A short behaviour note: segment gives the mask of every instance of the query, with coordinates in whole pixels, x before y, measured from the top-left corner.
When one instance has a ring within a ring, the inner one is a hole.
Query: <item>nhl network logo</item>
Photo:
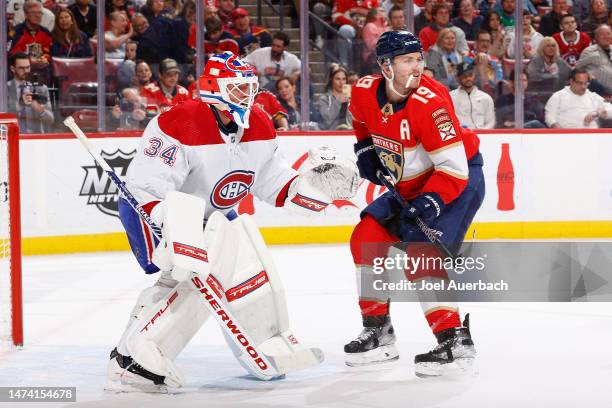
[[[85,173],[85,177],[80,191],[79,196],[87,196],[87,205],[95,205],[102,213],[118,217],[118,204],[119,194],[118,189],[101,167],[94,165],[90,166],[83,166]],[[125,176],[128,167],[135,154],[136,150],[126,154],[119,149],[113,153],[101,152],[101,156],[106,160],[109,165],[121,179]]]

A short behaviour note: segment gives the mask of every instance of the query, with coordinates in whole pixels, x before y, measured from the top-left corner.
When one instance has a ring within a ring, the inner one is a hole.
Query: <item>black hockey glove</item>
[[[416,217],[420,217],[425,223],[430,224],[433,220],[439,216],[444,209],[445,205],[439,194],[432,192],[427,193],[423,193],[410,202],[407,206],[402,209],[402,218],[407,221],[413,221]]]
[[[354,144],[354,150],[357,157],[357,166],[359,170],[359,175],[363,178],[377,185],[382,185],[377,176],[377,171],[381,170],[384,175],[388,175],[388,171],[383,165],[378,156],[375,149],[371,138],[367,138]]]

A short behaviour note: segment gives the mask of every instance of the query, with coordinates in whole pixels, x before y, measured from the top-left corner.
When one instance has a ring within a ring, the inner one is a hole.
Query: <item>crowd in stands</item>
[[[195,67],[199,58],[207,59],[216,53],[228,51],[243,57],[257,68],[260,84],[256,104],[268,114],[278,129],[351,129],[351,119],[348,109],[351,86],[359,75],[379,72],[375,55],[376,40],[384,31],[407,27],[406,0],[309,0],[309,8],[319,19],[311,20],[311,36],[315,49],[325,53],[325,84],[316,90],[310,83],[310,124],[302,120],[300,86],[303,67],[299,57],[290,50],[291,38],[287,33],[258,26],[246,8],[238,7],[234,0],[204,0],[203,50],[197,50],[196,0],[105,0],[104,31],[99,34],[96,27],[97,13],[95,0],[10,0],[8,4],[8,109],[17,112],[27,132],[47,132],[65,116],[83,110],[96,111],[96,50],[103,46],[105,54],[107,123],[109,128],[142,129],[155,115],[188,98],[198,97]],[[521,45],[525,68],[521,74],[525,127],[606,127],[612,99],[611,0],[523,0]],[[423,43],[426,72],[448,87],[462,125],[482,129],[514,127],[514,98],[515,18],[516,0],[414,0],[414,31]],[[78,79],[64,73],[68,66],[79,71]],[[297,11],[293,2],[283,2]]]

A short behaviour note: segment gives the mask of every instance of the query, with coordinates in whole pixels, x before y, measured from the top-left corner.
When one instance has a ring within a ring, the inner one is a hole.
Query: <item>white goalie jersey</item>
[[[150,203],[162,201],[168,191],[176,190],[203,198],[207,202],[206,219],[216,209],[226,214],[251,192],[260,199],[274,206],[283,206],[289,184],[297,174],[281,157],[273,126],[265,114],[255,106],[252,110],[249,129],[240,129],[235,133],[225,133],[220,129],[212,109],[206,104],[198,100],[192,100],[176,106],[152,120],[145,130],[133,162],[127,173],[126,184],[140,203]]]

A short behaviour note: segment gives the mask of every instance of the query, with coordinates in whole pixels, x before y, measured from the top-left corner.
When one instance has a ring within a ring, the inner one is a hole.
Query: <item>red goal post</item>
[[[21,252],[20,192],[19,161],[19,129],[17,119],[15,115],[0,112],[0,341],[9,341],[18,346],[23,345],[22,273]]]

